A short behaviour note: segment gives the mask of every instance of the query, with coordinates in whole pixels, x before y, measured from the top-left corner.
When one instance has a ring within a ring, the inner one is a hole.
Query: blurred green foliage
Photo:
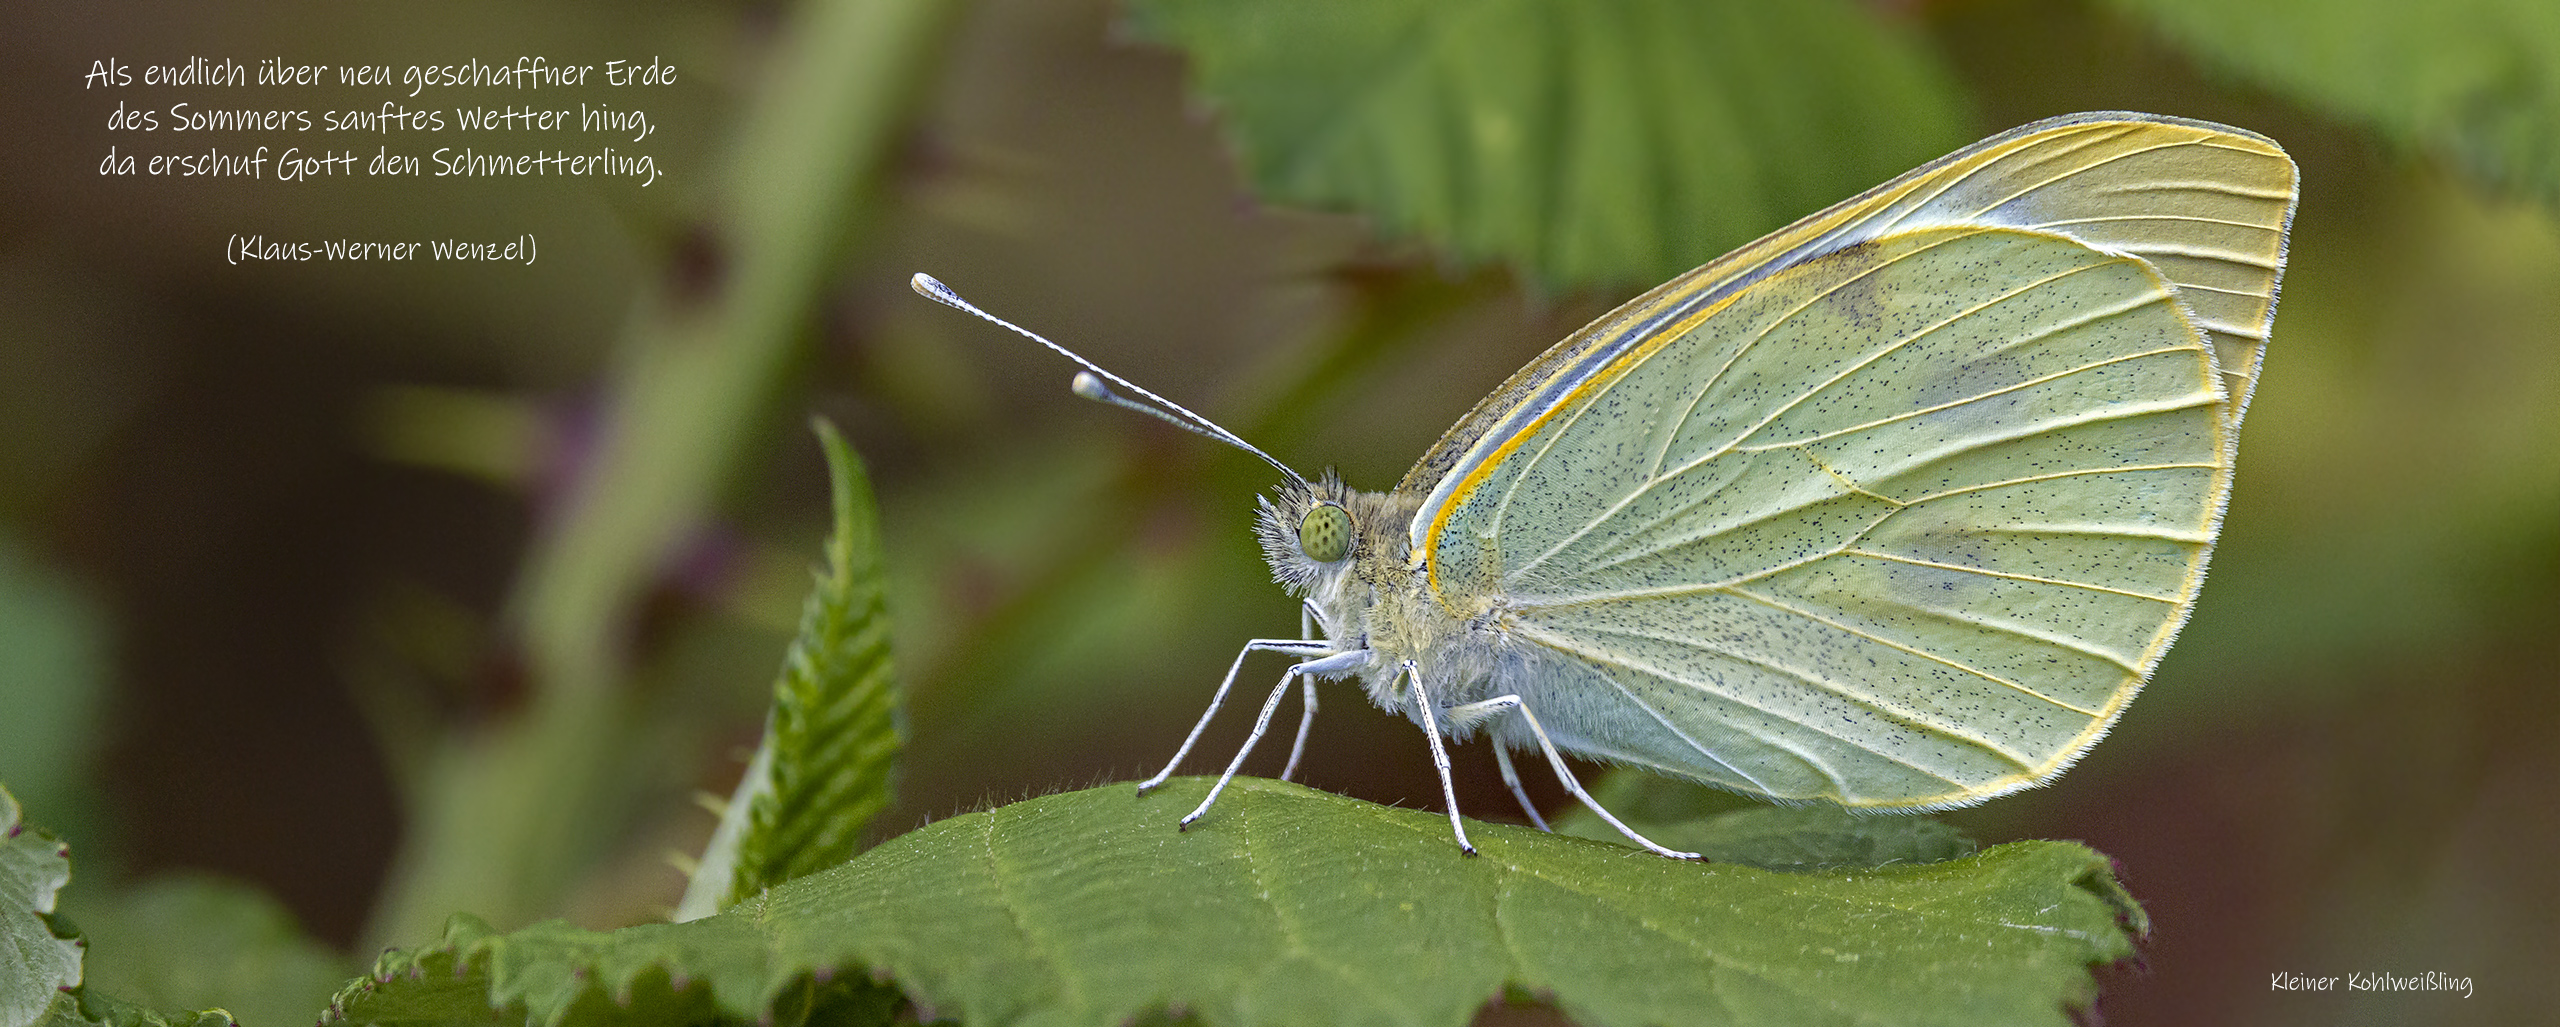
[[[208,866],[255,879],[333,941],[418,941],[458,907],[513,925],[558,912],[598,927],[652,918],[682,886],[658,855],[698,849],[711,821],[677,797],[734,782],[823,522],[818,463],[788,427],[808,407],[833,413],[873,464],[914,729],[888,831],[975,805],[1144,771],[1170,751],[1237,643],[1294,625],[1245,530],[1260,464],[1064,398],[1065,368],[903,292],[918,269],[1236,428],[1288,461],[1383,485],[1504,374],[1650,276],[1695,262],[1969,138],[2067,110],[2125,108],[2225,120],[2281,139],[2305,167],[2287,287],[2213,576],[2182,643],[2116,734],[2056,786],[1960,816],[1975,837],[2074,836],[2114,856],[2164,932],[2107,1008],[2115,1022],[2333,1023],[2344,1007],[2265,990],[2270,970],[2438,969],[2478,978],[2479,999],[2391,1006],[2396,1022],[2518,1022],[2539,1012],[2560,887],[2544,868],[2560,829],[2560,349],[2560,234],[2552,215],[2560,34],[2549,5],[2005,0],[1803,5],[1497,5],[1455,30],[1398,6],[1330,52],[1342,71],[1292,92],[1273,36],[1308,7],[989,1],[972,7],[465,4],[418,10],[208,5],[182,21],[40,6],[10,33],[0,190],[0,527],[35,551],[0,576],[39,612],[0,622],[0,675],[60,666],[0,693],[0,740],[57,715],[104,722],[0,750],[0,773],[48,775],[60,800],[33,813],[106,861],[76,888],[117,889],[114,867]],[[646,193],[441,183],[286,192],[198,184],[106,185],[85,174],[96,100],[56,81],[99,54],[425,58],[442,53],[666,54],[700,75],[660,99],[676,178]],[[505,275],[421,267],[226,269],[206,256],[223,233],[510,234],[544,232],[545,264]],[[1317,727],[1310,782],[1371,800],[1437,801],[1420,740],[1336,690]],[[1596,141],[1485,169],[1461,106]],[[1255,103],[1315,114],[1318,136],[1241,134]],[[1461,751],[1464,806],[1508,808],[1480,752]],[[1590,83],[1624,98],[1583,107],[1504,91],[1532,77],[1561,98]],[[1377,38],[1411,38],[1412,80],[1374,72]],[[1645,54],[1594,80],[1569,59],[1614,45]],[[1350,207],[1371,221],[1281,209],[1284,200]],[[1329,127],[1324,104],[1381,102]],[[1540,42],[1477,41],[1522,25]]]
[[[81,908],[76,924],[84,942],[84,988],[158,1010],[227,1009],[239,1024],[293,1025],[325,1008],[331,994],[358,968],[336,951],[310,938],[288,912],[260,890],[237,882],[180,873],[154,878]]]
[[[5,697],[5,715],[0,715],[0,783],[49,814],[46,825],[60,835],[85,834],[103,829],[103,822],[74,803],[102,726],[109,675],[107,625],[93,598],[59,571],[43,565],[22,541],[0,532],[0,697]]]
[[[1910,29],[1841,0],[1771,4],[1740,0],[1517,0],[1452,7],[1421,0],[1348,6],[1194,0],[1141,0],[1130,5],[1137,35],[1181,49],[1195,90],[1221,118],[1257,194],[1267,201],[1363,213],[1389,238],[1410,239],[1457,261],[1504,263],[1547,285],[1645,287],[1685,271],[1734,245],[1910,169],[1966,143],[1965,101],[1940,60]]]
[[[2148,22],[2196,57],[2343,120],[2368,126],[2399,147],[2441,156],[2475,177],[2549,201],[2560,201],[2560,7],[2537,0],[2461,0],[2421,6],[2378,0],[2265,0],[2240,4],[2208,0],[2110,0],[2115,8]]]

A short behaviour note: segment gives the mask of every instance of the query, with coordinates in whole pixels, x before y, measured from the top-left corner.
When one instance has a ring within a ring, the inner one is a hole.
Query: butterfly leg
[[[1585,789],[1570,769],[1536,717],[1517,695],[1506,695],[1454,708],[1450,711],[1453,717],[1480,717],[1505,709],[1516,709],[1527,724],[1560,780],[1577,799],[1611,826],[1644,848],[1659,855],[1677,859],[1701,859],[1701,854],[1670,849],[1652,841],[1626,825],[1597,802]]]
[[[1335,673],[1355,668],[1370,655],[1367,650],[1352,650],[1293,665],[1286,670],[1262,707],[1248,738],[1200,805],[1178,822],[1178,829],[1185,829],[1204,815],[1238,772],[1241,765],[1266,732],[1272,716],[1293,681],[1303,675]]]
[[[1506,746],[1496,739],[1493,746],[1497,764],[1503,781],[1530,821],[1539,831],[1552,833],[1552,829],[1526,794]],[[1517,704],[1497,699],[1454,707],[1446,712],[1452,731],[1464,731],[1479,721],[1515,709]]]
[[[1301,761],[1318,707],[1318,692],[1314,678],[1302,678],[1302,717],[1288,761],[1277,779],[1285,782],[1291,780]]]
[[[1138,793],[1142,795],[1165,782],[1196,744],[1229,692],[1247,655],[1256,651],[1272,651],[1292,653],[1302,656],[1324,656],[1330,653],[1331,647],[1328,643],[1310,640],[1255,639],[1249,641],[1240,652],[1203,714],[1167,765],[1157,774],[1138,785]]]
[[[1302,717],[1289,758],[1277,779],[1283,781],[1290,781],[1300,764],[1318,707],[1318,697],[1315,679],[1302,677]],[[1301,638],[1316,638],[1312,607],[1302,604],[1301,613]]]
[[[1430,698],[1414,661],[1406,659],[1399,670],[1413,686],[1413,700],[1422,714],[1423,725],[1431,753],[1442,784],[1448,813],[1457,842],[1466,855],[1473,856],[1478,854],[1465,832],[1455,794],[1450,762],[1440,731],[1434,702]]]
[[[1552,833],[1552,829],[1526,794],[1506,747],[1496,739],[1493,746],[1501,777],[1533,825],[1542,832]]]

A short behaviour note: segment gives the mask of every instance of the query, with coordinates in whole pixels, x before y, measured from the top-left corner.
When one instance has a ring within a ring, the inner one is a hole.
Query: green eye
[[[1350,517],[1342,507],[1328,503],[1315,506],[1303,519],[1298,530],[1300,550],[1309,558],[1321,563],[1333,563],[1346,557],[1350,547],[1352,526]]]

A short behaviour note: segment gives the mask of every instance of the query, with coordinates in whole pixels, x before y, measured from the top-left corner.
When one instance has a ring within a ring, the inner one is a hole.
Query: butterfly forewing
[[[1426,492],[1450,483],[1449,469],[1483,457],[1592,367],[1606,362],[1653,333],[1774,272],[1860,241],[1929,225],[1994,225],[2054,232],[2100,248],[2142,256],[2172,284],[2214,344],[2233,397],[2227,416],[2236,429],[2254,385],[2273,310],[2297,188],[2296,168],[2279,146],[2261,136],[2220,125],[2144,114],[2099,112],[2050,119],[1997,135],[1811,216],[1639,296],[1556,345],[1497,389],[1440,439],[1403,480],[1399,490]]]
[[[1744,250],[1776,263],[1711,265],[1606,317],[1506,386],[1518,404],[1469,416],[1486,436],[1458,441],[1413,529],[1437,598],[1458,612],[1497,607],[1524,671],[1508,682],[1578,750],[1778,798],[1826,798],[1858,806],[1958,805],[2045,780],[2097,740],[2148,675],[2191,606],[2228,488],[2232,439],[2266,328],[2291,200],[2292,167],[2270,143],[2188,123],[2082,118],[1993,139]]]

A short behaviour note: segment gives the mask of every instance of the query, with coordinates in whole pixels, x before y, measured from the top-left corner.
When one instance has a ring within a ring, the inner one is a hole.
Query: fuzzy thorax
[[[1431,592],[1410,547],[1410,524],[1420,505],[1420,495],[1363,492],[1346,487],[1330,470],[1313,483],[1288,485],[1260,502],[1256,531],[1276,581],[1307,604],[1318,622],[1318,630],[1337,652],[1366,650],[1371,656],[1357,671],[1377,705],[1420,721],[1398,669],[1406,659],[1414,660],[1440,709],[1479,697],[1493,669],[1495,647],[1488,610],[1452,610]],[[1350,543],[1340,559],[1324,562],[1311,557],[1300,535],[1312,512],[1325,505],[1337,506],[1350,518]]]

